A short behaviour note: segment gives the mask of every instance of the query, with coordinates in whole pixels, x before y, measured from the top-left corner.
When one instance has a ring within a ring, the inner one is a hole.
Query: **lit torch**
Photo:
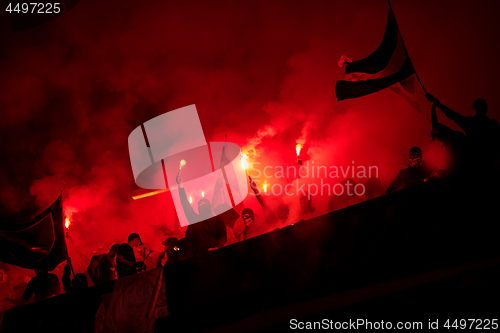
[[[300,144],[297,144],[296,147],[297,160],[298,164],[302,166],[302,160],[300,158],[300,152],[301,148]]]
[[[180,162],[179,170],[178,174],[178,178],[180,176],[182,167],[186,164],[186,161],[182,159]]]
[[[266,182],[263,186],[264,193],[265,192],[267,192],[267,186],[268,186]]]
[[[189,197],[189,201],[192,205],[193,201],[192,196]]]
[[[205,194],[204,190],[203,192],[202,190],[201,194],[204,199]]]

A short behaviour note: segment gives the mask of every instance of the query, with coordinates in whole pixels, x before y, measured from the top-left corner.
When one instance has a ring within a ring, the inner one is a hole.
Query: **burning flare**
[[[203,190],[201,193],[202,197],[206,196],[205,195],[205,192]]]
[[[191,195],[189,198],[189,202],[192,203],[193,203],[193,200]]]
[[[297,161],[300,166],[302,166],[302,161],[300,157],[300,152],[301,148],[302,148],[300,144],[298,144],[296,145]]]
[[[70,222],[69,218],[66,218],[65,221],[65,228],[68,229],[69,229]]]
[[[183,169],[182,168],[186,163],[186,161],[185,160],[181,160],[180,163],[180,164],[179,170]]]
[[[264,193],[265,192],[267,192],[267,186],[268,186],[266,182],[263,186]]]
[[[163,193],[171,190],[169,189],[164,189],[162,190],[158,190],[149,192],[139,195],[133,196],[132,199],[136,200],[147,197],[152,196]]]

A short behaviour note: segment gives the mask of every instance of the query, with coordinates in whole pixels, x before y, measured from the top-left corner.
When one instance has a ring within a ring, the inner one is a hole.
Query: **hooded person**
[[[468,167],[470,161],[466,137],[462,132],[453,130],[445,125],[438,122],[437,114],[436,111],[437,103],[433,103],[431,110],[432,127],[431,134],[432,140],[442,143],[441,149],[445,158],[444,168],[446,172],[451,173],[462,171]]]
[[[227,232],[225,222],[218,216],[213,216],[210,200],[203,198],[198,203],[198,215],[194,210],[188,200],[185,190],[182,186],[180,173],[176,179],[179,186],[179,194],[182,206],[187,219],[190,223],[186,230],[185,237],[190,244],[192,254],[195,256],[205,253],[210,249],[223,247],[227,240]]]
[[[328,213],[329,212],[344,208],[355,204],[361,201],[361,199],[356,193],[355,188],[357,184],[352,178],[348,178],[343,180],[338,184],[334,185],[333,190],[333,194],[330,198],[327,209]]]
[[[417,185],[424,182],[432,175],[436,168],[430,164],[422,158],[422,150],[418,147],[411,147],[409,154],[409,162],[407,168],[400,170],[398,174],[386,190],[386,194],[391,193],[398,190],[402,186],[406,188]]]
[[[488,106],[485,100],[481,98],[475,100],[472,105],[474,116],[470,117],[464,116],[444,105],[436,98],[432,95],[426,92],[426,98],[433,103],[433,107],[439,108],[447,117],[455,122],[465,133],[467,141],[468,150],[471,155],[471,160],[477,165],[483,165],[492,161],[500,159],[500,126],[497,120],[492,119],[487,116]]]
[[[95,284],[108,282],[116,279],[116,257],[120,248],[120,244],[113,244],[108,253],[106,253],[99,255],[93,260],[92,260],[90,265],[88,266],[87,271],[92,280]]]
[[[366,181],[364,185],[365,189],[365,200],[369,200],[378,197],[383,194],[382,184],[380,179],[375,177],[371,177]]]

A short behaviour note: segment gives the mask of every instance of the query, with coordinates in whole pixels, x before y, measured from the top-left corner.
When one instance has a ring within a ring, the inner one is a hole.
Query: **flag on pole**
[[[0,261],[28,269],[52,270],[56,268],[58,264],[67,259],[67,251],[65,239],[63,211],[62,210],[62,192],[57,200],[49,207],[30,221],[24,224],[10,223],[4,223],[0,224]]]
[[[224,220],[226,227],[233,228],[235,222],[240,216],[236,211],[233,195],[239,195],[240,192],[233,167],[225,152],[226,146],[223,145],[220,163],[220,172],[214,188],[212,203],[213,211]],[[233,184],[235,191],[232,191],[230,184]],[[242,200],[239,197],[238,202]]]
[[[156,307],[159,299],[163,276],[164,267],[160,267],[138,274],[133,274],[129,276],[121,278],[115,281],[111,298],[105,315],[104,326],[104,332],[133,332],[154,333],[155,324],[155,317]],[[103,304],[105,309],[107,304]],[[104,302],[108,301],[103,299]]]
[[[376,92],[393,85],[406,79],[415,73],[413,65],[408,55],[393,12],[389,2],[389,13],[386,28],[382,42],[374,52],[365,58],[360,60],[354,61],[343,55],[338,63],[340,67],[345,67],[345,80],[341,80],[337,81],[335,90],[338,101],[342,100],[364,96]]]

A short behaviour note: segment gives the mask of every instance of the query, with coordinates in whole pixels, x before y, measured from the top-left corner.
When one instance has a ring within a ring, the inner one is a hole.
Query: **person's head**
[[[422,152],[420,148],[418,147],[413,147],[410,149],[409,156],[410,162],[409,162],[412,167],[414,167],[420,164],[422,160]]]
[[[206,218],[212,216],[212,211],[210,202],[208,199],[202,198],[198,203],[198,211],[200,216],[204,218]]]
[[[288,219],[289,213],[290,210],[288,205],[284,203],[282,203],[278,205],[277,212],[277,216],[278,220],[286,221]]]
[[[184,259],[192,256],[191,247],[190,243],[189,242],[186,238],[180,238],[176,245],[177,249],[177,253],[179,253],[179,260],[183,260]]]
[[[82,273],[77,273],[73,279],[72,280],[72,286],[75,288],[84,288],[88,287],[88,281],[86,275]]]
[[[173,248],[176,247],[176,246],[178,242],[178,238],[174,237],[171,237],[167,239],[161,242],[161,243],[164,247],[164,251],[168,253],[170,249],[171,252]]]
[[[254,220],[254,211],[249,208],[245,208],[242,212],[242,217],[243,221],[246,226],[250,225]]]
[[[143,243],[140,238],[139,234],[135,233],[131,233],[128,237],[128,244],[133,248],[135,248],[144,244]]]
[[[343,190],[342,195],[345,196],[355,196],[355,191],[354,189],[356,185],[356,183],[353,179],[349,178],[345,179],[344,179],[340,182],[340,186],[341,184]]]
[[[166,247],[172,247],[176,245],[178,241],[178,238],[174,237],[171,237],[161,242],[162,245]]]
[[[117,255],[119,248],[120,245],[119,244],[115,244],[110,248],[110,252],[109,250],[108,255],[114,258]]]
[[[487,113],[488,107],[486,102],[485,99],[481,98],[475,100],[472,106],[474,111],[477,116],[485,116]]]
[[[382,190],[382,184],[379,178],[373,177],[371,177],[366,181],[365,186],[365,199],[368,200],[379,196],[383,193]]]

